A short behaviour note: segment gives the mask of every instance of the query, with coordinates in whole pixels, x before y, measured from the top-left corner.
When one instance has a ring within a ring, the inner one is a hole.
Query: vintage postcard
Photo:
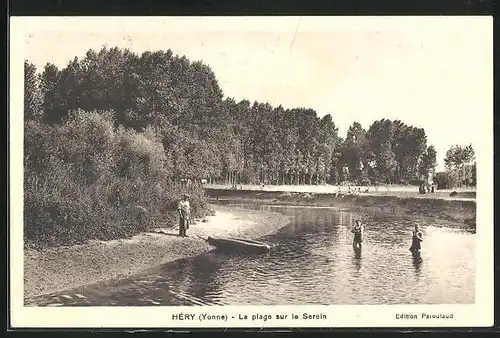
[[[296,17],[12,17],[10,21],[10,244],[11,326],[16,327],[217,328],[362,327],[462,327],[493,326],[493,17]]]

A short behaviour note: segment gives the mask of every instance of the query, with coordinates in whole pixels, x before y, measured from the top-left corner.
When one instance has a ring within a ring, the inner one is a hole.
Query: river
[[[230,255],[214,252],[169,263],[126,279],[88,286],[60,294],[46,296],[36,302],[40,305],[58,304],[79,306],[223,305],[299,305],[312,304],[323,305],[370,304],[469,304],[475,301],[475,232],[458,224],[421,218],[404,219],[386,214],[372,214],[357,210],[343,210],[331,208],[320,208],[259,205],[234,205],[240,207],[277,211],[291,217],[291,223],[274,234],[261,238],[272,246],[271,253],[258,255]],[[350,228],[356,219],[361,219],[366,226],[362,250],[353,250]],[[414,257],[409,250],[411,239],[411,231],[417,222],[421,226],[424,237],[421,254]]]

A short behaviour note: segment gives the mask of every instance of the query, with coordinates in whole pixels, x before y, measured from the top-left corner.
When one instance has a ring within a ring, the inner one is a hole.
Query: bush
[[[55,135],[56,131],[53,127],[48,126],[36,121],[25,121],[24,136],[24,164],[25,168],[28,168],[36,173],[46,172],[50,172],[50,167],[57,159],[57,155],[58,151],[57,146],[54,142],[57,138]]]
[[[115,130],[112,114],[95,112],[87,113],[79,111],[70,115],[61,126],[49,126],[34,122],[27,123],[25,132],[24,233],[27,244],[43,245],[74,244],[94,239],[106,240],[129,237],[155,226],[170,226],[177,221],[176,203],[186,191],[191,195],[192,215],[198,218],[205,216],[208,208],[201,186],[195,185],[188,187],[173,183],[168,179],[169,171],[162,142],[155,133],[150,130],[144,133],[122,129]]]
[[[91,184],[107,176],[112,175],[116,164],[117,149],[116,145],[117,141],[113,126],[114,122],[112,113],[84,112],[78,111],[69,115],[64,124],[58,129],[58,133],[53,141],[61,151],[63,160],[75,166],[75,179],[81,180],[85,184]]]
[[[427,181],[425,181],[421,179],[409,179],[411,180],[407,181],[407,184],[414,186],[419,186],[425,183]]]
[[[374,179],[372,183],[373,186],[386,186],[387,184],[377,179]]]
[[[245,184],[252,184],[257,183],[258,179],[258,176],[256,172],[251,168],[245,168],[242,173],[240,178],[242,183]]]
[[[438,189],[450,189],[456,187],[458,182],[458,178],[456,174],[456,173],[450,171],[446,171],[444,172],[440,172],[436,173],[433,180],[436,185],[437,183]]]
[[[132,180],[137,179],[141,177],[150,180],[157,180],[163,175],[169,174],[164,168],[165,154],[161,140],[157,139],[156,135],[151,133],[147,135],[130,130],[119,129],[117,133],[117,153],[118,163],[117,174]]]
[[[359,185],[364,186],[370,186],[371,184],[371,180],[367,177],[362,177],[359,181]]]

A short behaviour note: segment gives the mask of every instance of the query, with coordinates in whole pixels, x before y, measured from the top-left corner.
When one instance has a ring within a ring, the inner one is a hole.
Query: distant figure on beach
[[[189,229],[190,213],[190,208],[189,197],[191,197],[187,194],[184,194],[183,199],[178,203],[179,219],[179,236],[182,237],[186,237],[186,230]]]
[[[412,244],[410,248],[410,252],[411,251],[414,253],[419,253],[421,249],[421,242],[423,241],[423,237],[422,233],[419,229],[419,225],[415,225],[415,227],[412,233]]]
[[[354,232],[353,247],[355,249],[360,249],[362,245],[362,236],[364,232],[364,227],[361,222],[360,220],[356,220],[355,223],[355,225],[351,231],[353,234]]]

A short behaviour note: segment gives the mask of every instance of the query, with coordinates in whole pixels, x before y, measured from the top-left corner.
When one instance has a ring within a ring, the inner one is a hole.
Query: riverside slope
[[[375,212],[389,213],[403,217],[412,216],[436,218],[475,227],[476,221],[476,200],[472,198],[448,198],[435,194],[421,195],[417,193],[406,192],[370,193],[363,193],[355,195],[328,193],[279,191],[253,190],[205,189],[205,193],[210,199],[221,200],[239,201],[248,203],[252,202],[262,204],[311,206],[322,207],[357,208],[361,208]]]

